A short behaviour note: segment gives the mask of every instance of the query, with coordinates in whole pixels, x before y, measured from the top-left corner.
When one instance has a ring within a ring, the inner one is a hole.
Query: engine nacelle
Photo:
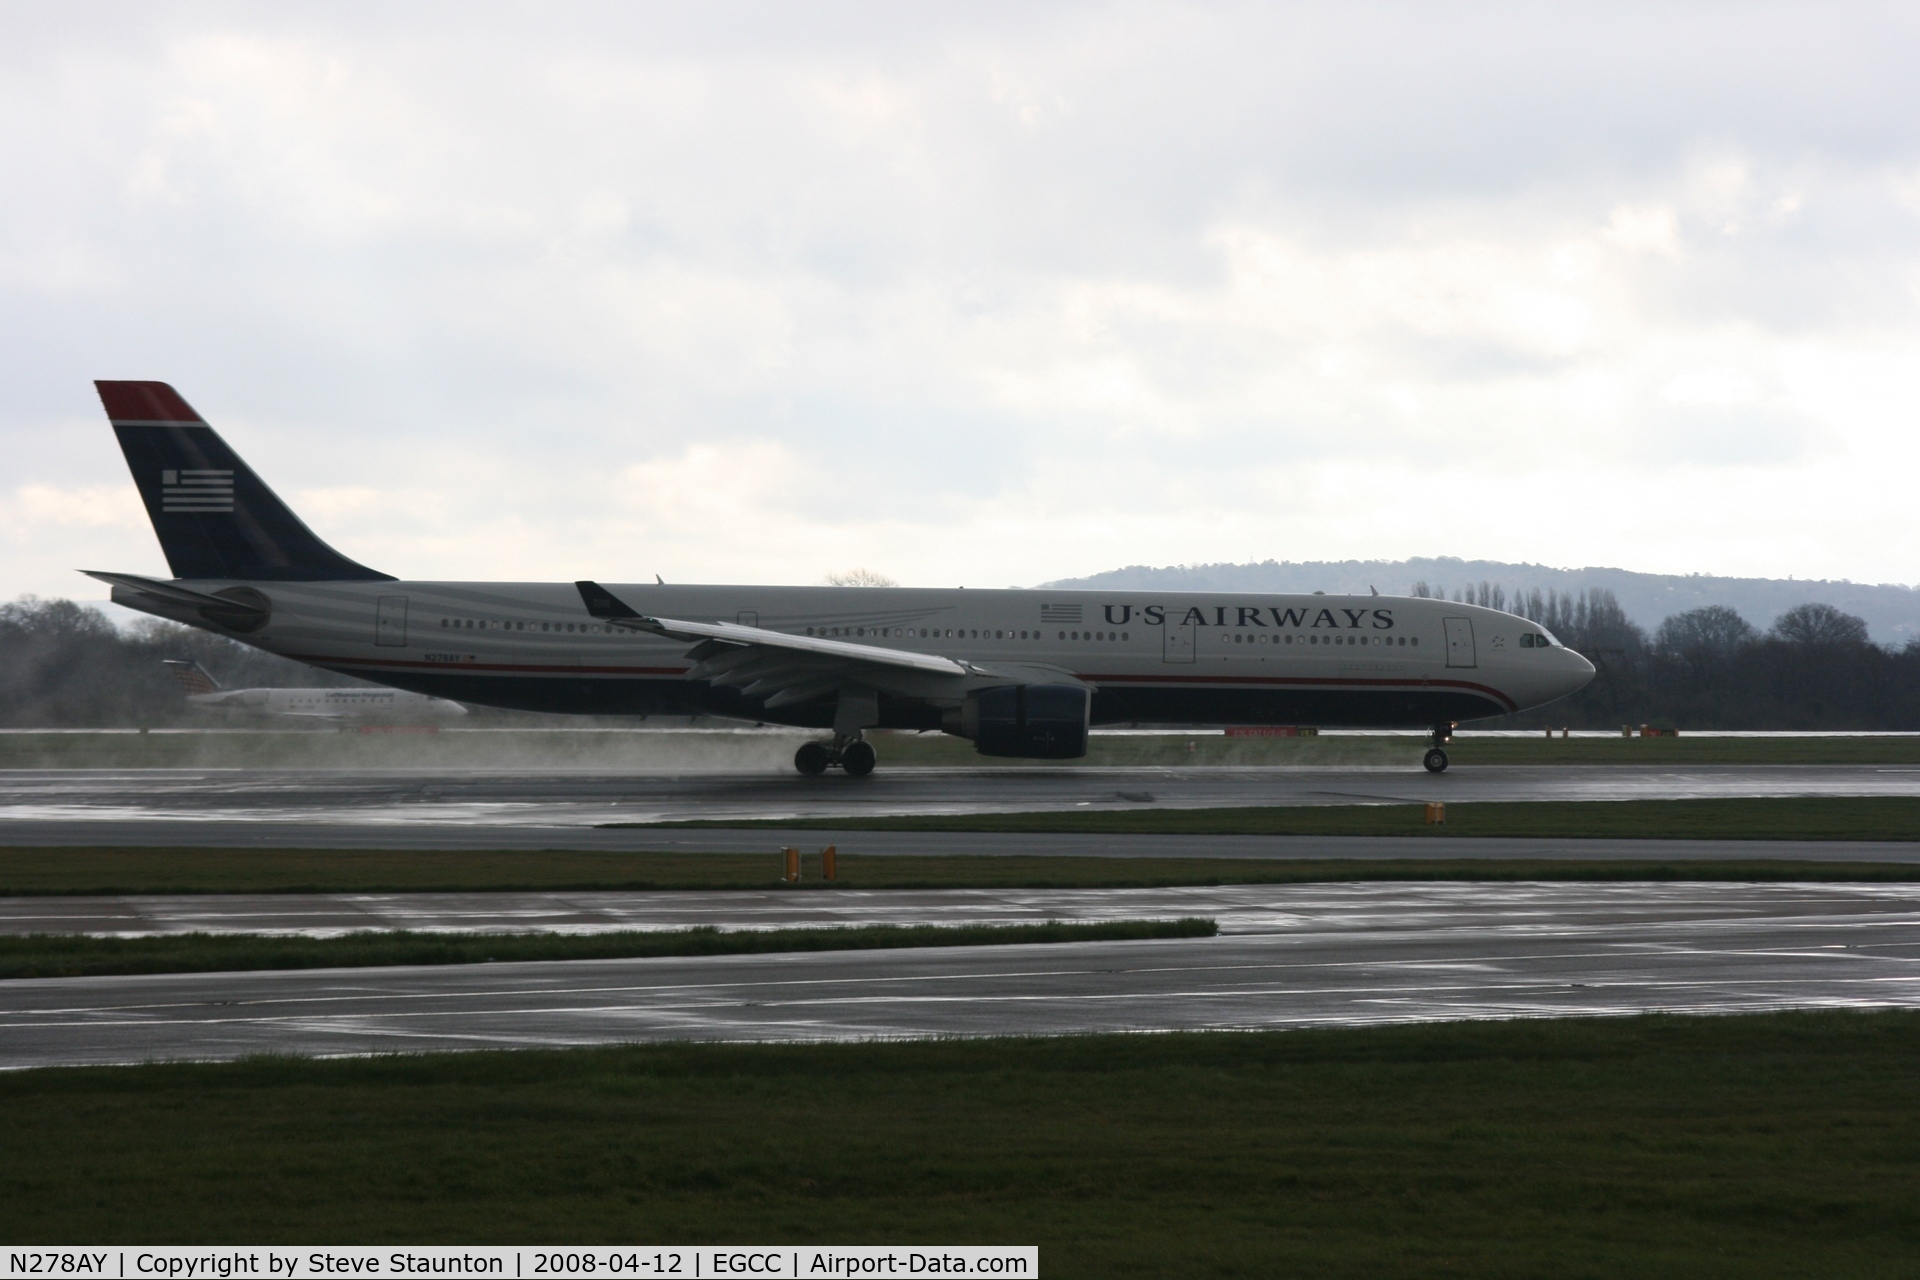
[[[982,689],[968,695],[959,713],[957,725],[950,725],[946,731],[974,740],[978,753],[993,756],[1054,759],[1077,758],[1086,755],[1091,698],[1088,689],[1073,685],[1022,685]]]

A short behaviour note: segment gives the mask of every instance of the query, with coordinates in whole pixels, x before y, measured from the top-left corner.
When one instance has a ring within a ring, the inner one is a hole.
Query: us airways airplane
[[[1432,729],[1425,768],[1442,772],[1454,724],[1546,703],[1585,686],[1595,668],[1535,623],[1484,607],[1408,597],[1081,591],[402,581],[348,560],[313,534],[171,387],[161,382],[96,383],[174,578],[92,571],[119,604],[222,634],[289,658],[420,694],[497,707],[583,714],[711,715],[819,729],[831,735],[801,746],[794,761],[801,774],[870,774],[877,759],[865,729],[940,730],[966,738],[985,756],[1061,759],[1085,755],[1090,725],[1298,724]]]
[[[448,719],[467,715],[466,708],[456,702],[391,688],[265,687],[235,689],[222,687],[196,660],[162,660],[183,691],[188,705],[194,709],[282,717],[399,722],[416,722]]]

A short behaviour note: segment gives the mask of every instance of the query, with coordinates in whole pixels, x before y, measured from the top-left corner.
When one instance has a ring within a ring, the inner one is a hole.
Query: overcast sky
[[[1910,5],[1256,5],[382,4],[0,5],[0,482],[1,594],[99,595],[74,569],[165,570],[89,381],[97,377],[171,381],[327,540],[399,577],[805,582],[864,565],[914,585],[1021,585],[1135,563],[1449,555],[1672,572],[1920,581],[1920,7]]]

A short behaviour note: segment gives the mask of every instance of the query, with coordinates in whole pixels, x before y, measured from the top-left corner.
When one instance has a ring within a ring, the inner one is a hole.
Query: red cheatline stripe
[[[117,422],[158,422],[201,423],[205,422],[170,385],[160,382],[130,381],[96,381],[96,387],[110,420]]]

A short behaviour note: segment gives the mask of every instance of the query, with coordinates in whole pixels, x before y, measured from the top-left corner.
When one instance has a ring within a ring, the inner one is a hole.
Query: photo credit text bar
[[[597,1277],[681,1277],[692,1280],[714,1277],[835,1277],[990,1276],[1029,1278],[1039,1276],[1038,1246],[809,1246],[433,1246],[7,1247],[0,1251],[0,1280],[22,1277],[89,1277],[110,1280],[308,1280],[320,1277],[500,1277],[504,1280]]]

